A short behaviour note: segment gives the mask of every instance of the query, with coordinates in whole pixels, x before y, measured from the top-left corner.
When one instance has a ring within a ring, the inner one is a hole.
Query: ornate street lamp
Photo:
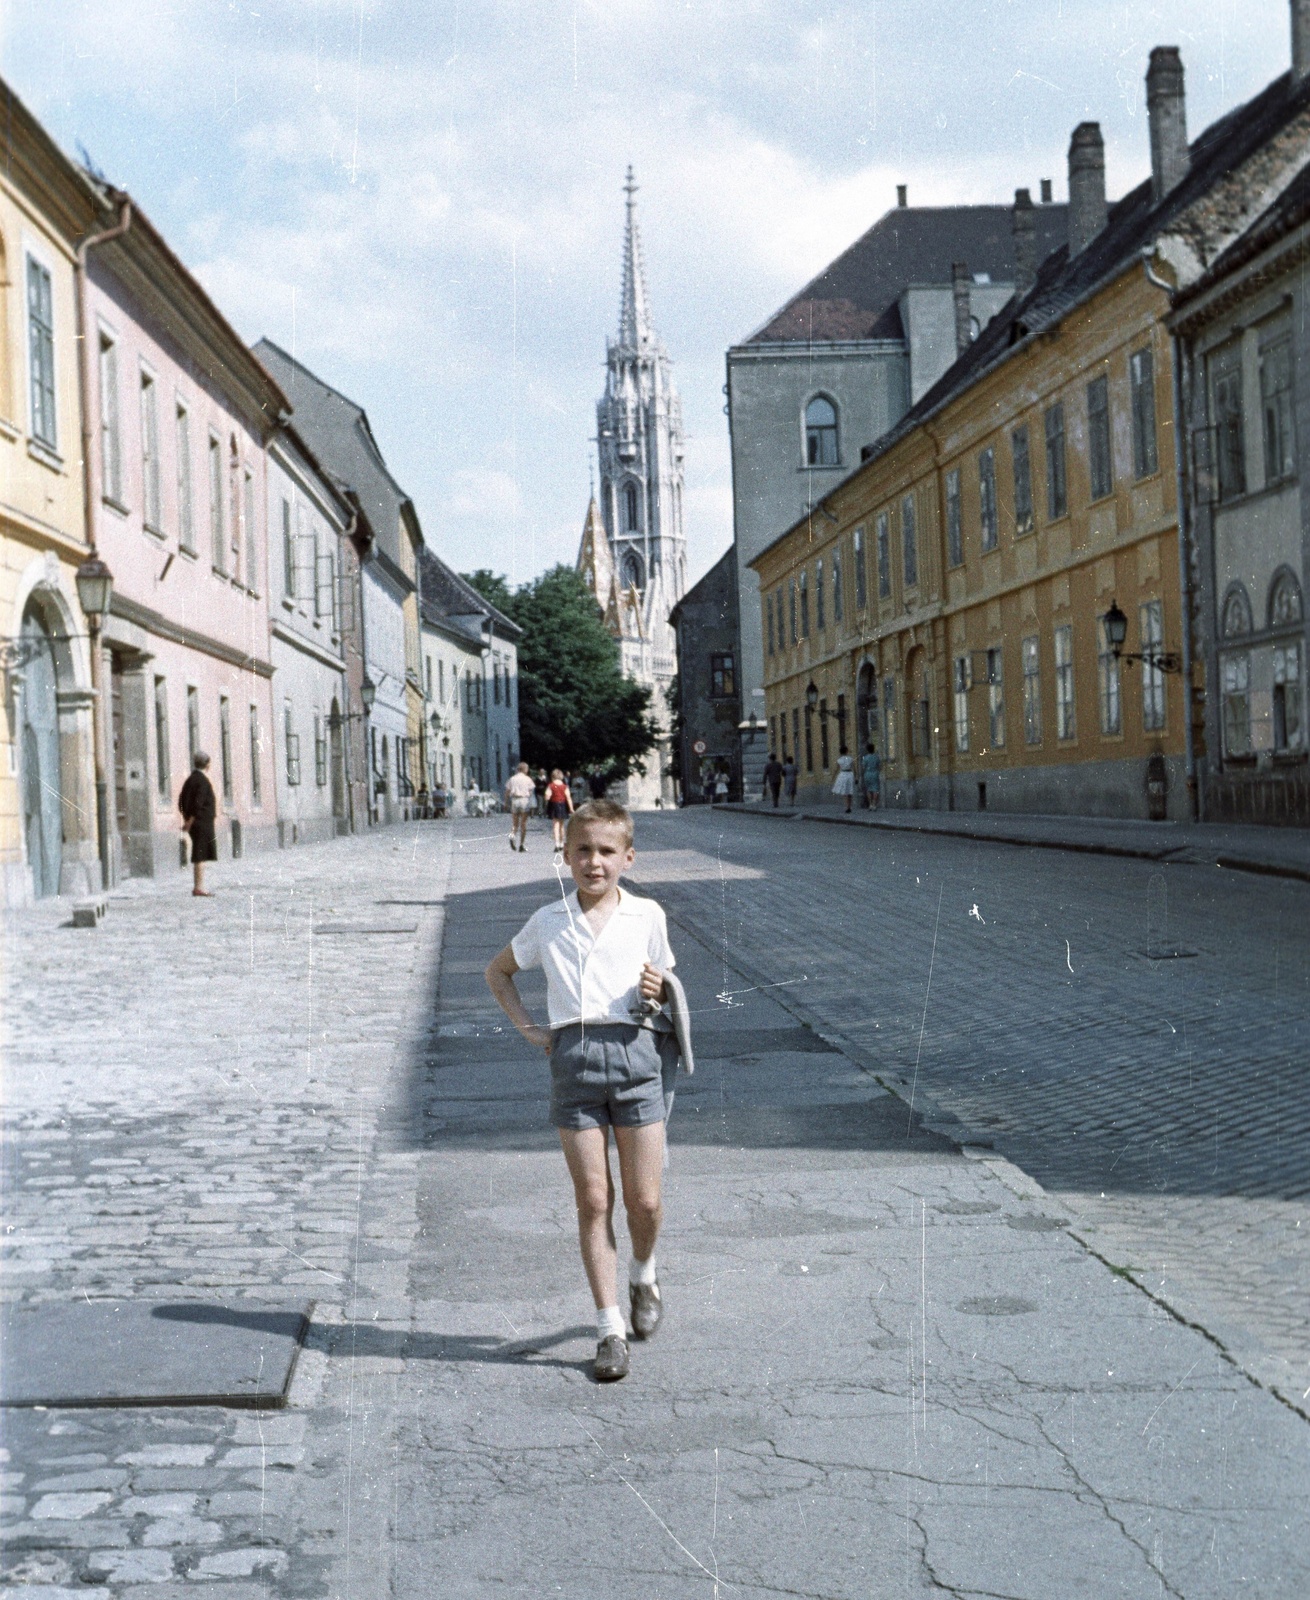
[[[1111,606],[1102,619],[1107,639],[1116,660],[1128,662],[1138,661],[1163,673],[1181,673],[1181,659],[1176,653],[1159,651],[1151,649],[1141,652],[1125,652],[1122,647],[1126,639],[1128,618],[1113,598]]]
[[[108,890],[111,882],[111,865],[108,829],[104,720],[102,685],[102,656],[100,637],[103,620],[110,610],[113,586],[112,572],[93,548],[89,555],[76,570],[75,579],[80,604],[87,619],[90,646],[91,684],[95,699],[93,707],[93,756],[95,776],[97,839],[102,873],[102,888]]]
[[[366,671],[362,680],[360,690],[360,695],[363,706],[366,713],[371,712],[376,700],[377,688]]]

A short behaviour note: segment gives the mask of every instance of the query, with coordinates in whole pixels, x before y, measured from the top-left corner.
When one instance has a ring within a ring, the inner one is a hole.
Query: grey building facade
[[[861,451],[884,435],[954,362],[960,349],[1012,298],[1019,255],[1019,280],[1066,239],[1066,206],[1049,201],[1050,184],[1042,184],[1043,202],[1027,211],[1030,230],[1016,242],[1015,208],[1002,205],[913,208],[903,203],[890,211],[752,335],[727,351],[727,392],[733,481],[734,535],[739,623],[739,689],[746,710],[762,707],[764,660],[758,580],[748,564],[860,463]],[[746,790],[757,790],[765,752],[742,745]]]
[[[741,733],[742,703],[739,690],[737,651],[738,627],[736,556],[730,547],[708,573],[681,598],[670,618],[676,636],[678,677],[676,752],[682,804],[695,803],[706,798],[706,786],[720,773],[727,774],[730,798],[742,798],[742,749],[753,750]],[[762,725],[753,734],[762,751],[767,735]]]

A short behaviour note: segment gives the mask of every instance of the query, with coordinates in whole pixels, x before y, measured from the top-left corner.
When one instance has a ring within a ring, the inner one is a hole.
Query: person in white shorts
[[[526,835],[528,819],[535,806],[535,786],[530,774],[528,763],[520,762],[516,770],[509,778],[505,786],[505,795],[511,811],[510,847],[521,852],[526,850]]]

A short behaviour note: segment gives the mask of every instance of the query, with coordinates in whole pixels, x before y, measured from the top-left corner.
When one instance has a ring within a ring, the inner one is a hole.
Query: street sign
[[[693,745],[693,751],[696,755],[701,756],[705,754],[707,749],[707,742],[703,739],[697,739]]]

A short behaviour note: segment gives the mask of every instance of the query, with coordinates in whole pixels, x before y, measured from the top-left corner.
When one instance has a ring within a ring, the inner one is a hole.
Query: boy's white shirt
[[[595,933],[580,907],[576,892],[538,909],[510,943],[519,969],[542,967],[546,974],[549,1027],[558,1028],[582,1022],[594,1025],[613,1023],[633,1024],[641,1009],[639,986],[642,967],[647,961],[661,970],[671,969],[676,962],[669,944],[665,914],[656,901],[634,895],[620,885],[618,903],[599,935]]]

